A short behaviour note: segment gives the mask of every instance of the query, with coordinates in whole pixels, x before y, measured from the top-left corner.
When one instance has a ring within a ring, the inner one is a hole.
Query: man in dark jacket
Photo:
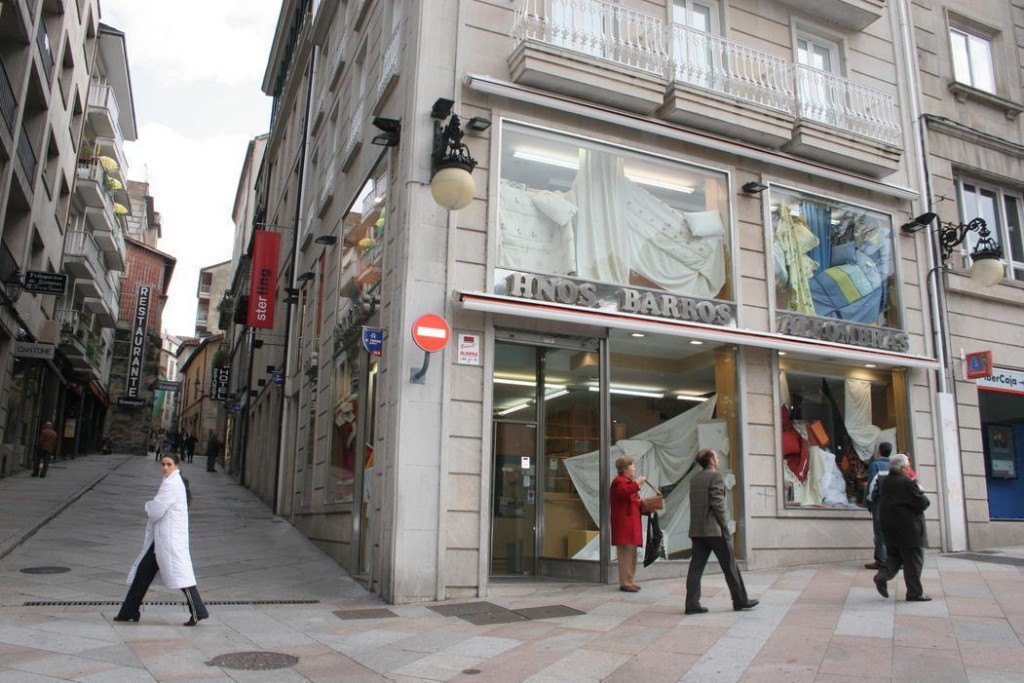
[[[732,598],[734,610],[750,609],[758,605],[759,601],[749,599],[731,548],[728,540],[730,535],[727,526],[725,502],[726,490],[724,479],[717,470],[719,462],[717,453],[709,448],[698,453],[696,460],[702,469],[692,477],[690,487],[690,506],[691,518],[689,534],[692,542],[692,554],[687,575],[685,606],[685,614],[697,614],[709,612],[700,603],[702,575],[711,551],[715,554],[723,573]]]
[[[878,446],[878,457],[869,464],[867,477],[868,487],[865,497],[866,506],[872,515],[874,548],[874,561],[865,565],[865,568],[879,570],[884,564],[887,557],[880,520],[881,496],[881,485],[889,471],[889,459],[893,446],[887,442],[881,442]]]
[[[878,592],[884,597],[888,597],[887,583],[903,568],[908,601],[931,601],[930,597],[924,595],[920,580],[923,564],[926,541],[924,511],[931,504],[915,481],[908,477],[909,457],[901,453],[890,458],[889,473],[882,483],[881,522],[887,553],[886,563],[876,573],[874,580]]]

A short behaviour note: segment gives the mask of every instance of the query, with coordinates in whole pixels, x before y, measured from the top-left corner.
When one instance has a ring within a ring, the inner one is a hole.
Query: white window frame
[[[987,226],[993,235],[1002,251],[1002,261],[1004,265],[1004,277],[1024,282],[1024,260],[1016,261],[1013,257],[1013,246],[1011,242],[1006,210],[1006,199],[1011,198],[1016,202],[1018,215],[1018,228],[1021,233],[1021,241],[1024,242],[1024,226],[1021,222],[1024,209],[1024,193],[988,183],[980,182],[968,177],[957,179],[958,206],[961,222],[966,223],[979,216],[965,214],[965,195],[970,194],[978,195],[982,191],[991,192],[995,198],[996,225],[986,216],[979,217],[986,218]],[[970,254],[979,237],[973,232],[968,234],[960,248],[964,267],[968,268],[971,262]],[[1018,245],[1024,259],[1024,243]],[[968,186],[974,189],[969,191]]]
[[[992,36],[968,30],[956,25],[951,25],[948,30],[948,35],[950,47],[950,57],[954,81],[985,92],[995,94],[997,90],[997,85],[995,65],[995,44]],[[971,47],[972,43],[976,45],[983,44],[987,49],[988,60],[986,76],[990,79],[991,86],[987,87],[979,82],[979,72],[982,66],[974,63]],[[966,62],[967,74],[958,73],[957,44],[958,40],[963,42],[963,52],[962,57]]]

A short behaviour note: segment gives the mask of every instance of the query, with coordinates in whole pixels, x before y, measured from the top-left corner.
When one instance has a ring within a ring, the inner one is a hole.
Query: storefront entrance
[[[563,461],[569,458],[601,450],[601,340],[559,338],[555,345],[537,345],[521,339],[496,341],[493,387],[493,511],[491,573],[496,576],[539,575],[594,581],[601,580],[601,563],[595,559],[574,559],[590,542],[601,535]],[[608,486],[608,472],[596,472],[600,491]]]
[[[1024,461],[1024,395],[1010,391],[980,389],[978,393],[983,442],[989,510],[991,519],[1024,519],[1024,479],[1020,469]]]

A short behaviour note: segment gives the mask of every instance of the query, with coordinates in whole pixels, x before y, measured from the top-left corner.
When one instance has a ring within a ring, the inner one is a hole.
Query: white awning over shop
[[[766,332],[715,326],[620,312],[612,313],[575,307],[561,304],[479,292],[462,292],[458,294],[459,303],[467,310],[592,326],[599,326],[655,334],[663,334],[707,341],[773,349],[806,356],[817,356],[825,359],[875,364],[887,367],[913,367],[931,370],[939,369],[937,360],[929,357],[885,351],[850,345]]]

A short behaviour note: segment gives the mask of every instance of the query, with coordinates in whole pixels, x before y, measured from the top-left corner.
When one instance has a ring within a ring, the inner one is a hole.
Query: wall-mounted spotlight
[[[300,289],[296,288],[287,287],[282,290],[288,295],[291,296],[298,296],[300,293]]]
[[[487,130],[491,125],[491,120],[481,116],[474,116],[467,122],[466,127],[475,132],[482,132]]]
[[[475,183],[471,174],[478,162],[469,154],[467,145],[462,142],[464,135],[458,115],[452,112],[453,101],[439,97],[432,106],[431,117],[435,119],[433,145],[431,160],[431,194],[435,201],[441,206],[449,210],[458,210],[466,207],[472,200],[475,193]],[[449,122],[444,125],[440,122],[447,117]]]
[[[298,297],[294,296],[290,296],[284,299],[283,299],[282,303],[289,305],[298,303]]]
[[[258,349],[262,347],[264,343],[263,340],[259,339],[253,339],[252,344],[253,349]]]
[[[307,271],[300,274],[295,279],[300,282],[304,282],[312,280],[315,278],[315,274],[311,271]]]
[[[272,374],[276,371],[276,367],[273,365],[270,365],[266,366],[266,373],[268,374]]]
[[[333,235],[321,235],[314,240],[315,243],[323,245],[334,245],[337,241],[337,237]]]
[[[401,133],[401,123],[399,119],[395,119],[382,117],[375,117],[372,124],[382,132],[372,139],[372,144],[385,147],[392,147],[396,146],[400,143]]]
[[[768,189],[768,185],[755,181],[751,181],[744,184],[742,187],[743,192],[747,194],[758,194]]]
[[[901,230],[907,233],[913,234],[931,225],[933,221],[937,218],[937,214],[932,212],[927,212],[918,216],[911,221],[902,225]]]

